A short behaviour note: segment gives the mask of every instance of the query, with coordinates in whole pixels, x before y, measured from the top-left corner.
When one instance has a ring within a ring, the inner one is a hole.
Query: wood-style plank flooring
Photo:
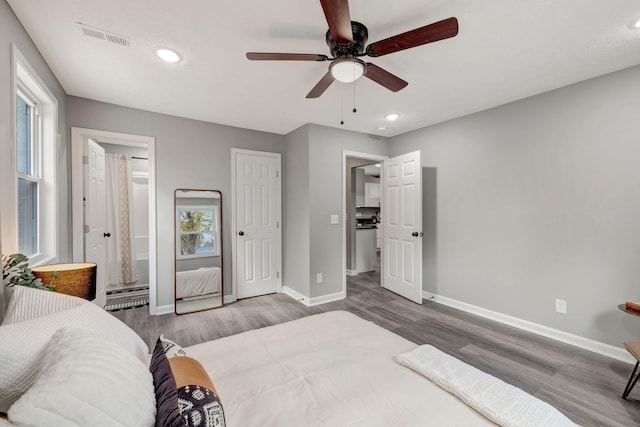
[[[346,310],[396,333],[418,344],[431,344],[478,368],[522,389],[555,406],[575,422],[584,426],[640,426],[640,384],[633,390],[627,402],[620,398],[633,365],[631,365],[435,303],[427,301],[418,305],[381,288],[378,273],[368,273],[348,278],[348,297],[343,300],[309,308],[281,293],[242,300],[220,309],[180,316],[173,315],[149,316],[147,306],[112,313],[138,332],[151,348],[160,333],[182,345],[186,346],[327,311]]]

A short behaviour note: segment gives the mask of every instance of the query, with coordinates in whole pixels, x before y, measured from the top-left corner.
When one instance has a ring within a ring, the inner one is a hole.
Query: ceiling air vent
[[[85,24],[78,22],[83,34],[87,36],[93,37],[99,39],[112,43],[126,47],[130,46],[129,45],[129,38],[127,37],[94,27],[89,26]]]

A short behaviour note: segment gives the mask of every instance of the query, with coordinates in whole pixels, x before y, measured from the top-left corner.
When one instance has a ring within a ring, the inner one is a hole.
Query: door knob
[[[105,232],[107,233],[103,233],[103,237],[111,237],[111,233],[109,232]]]
[[[417,232],[413,232],[411,235],[414,237],[418,237],[419,235],[419,233]]]
[[[245,233],[243,231],[239,231],[238,234],[239,236],[243,236]]]

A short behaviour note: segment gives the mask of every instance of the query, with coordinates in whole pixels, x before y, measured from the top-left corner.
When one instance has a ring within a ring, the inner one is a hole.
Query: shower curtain
[[[135,253],[134,210],[132,184],[131,159],[123,155],[113,154],[106,154],[106,181],[107,231],[111,231],[111,237],[107,239],[107,260],[109,285],[128,284],[136,283],[137,275],[135,259]]]

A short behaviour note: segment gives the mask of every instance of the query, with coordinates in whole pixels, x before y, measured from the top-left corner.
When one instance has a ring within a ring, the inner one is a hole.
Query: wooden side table
[[[640,311],[634,310],[630,308],[626,307],[626,305],[624,304],[619,304],[617,307],[622,311],[626,312],[626,313],[634,315],[640,317]]]
[[[96,295],[96,269],[97,267],[95,263],[67,263],[63,264],[52,264],[35,267],[31,269],[34,275],[42,280],[43,284],[48,286],[53,285],[56,292],[91,300],[95,299]]]
[[[624,345],[627,350],[637,361],[633,370],[630,376],[622,396],[623,399],[626,400],[631,391],[634,387],[638,381],[640,377],[640,372],[638,372],[638,368],[640,364],[640,342],[625,342]],[[634,310],[626,306],[626,304],[619,304],[618,307],[620,310],[632,315],[640,317],[640,311]]]

